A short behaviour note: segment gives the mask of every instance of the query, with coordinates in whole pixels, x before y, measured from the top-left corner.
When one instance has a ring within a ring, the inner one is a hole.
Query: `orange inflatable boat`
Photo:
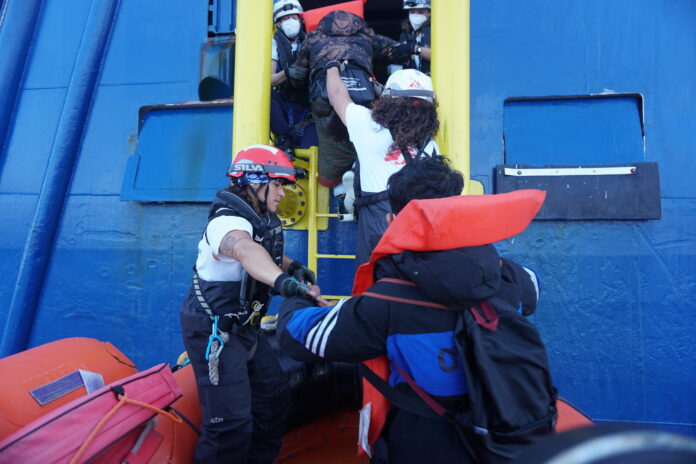
[[[25,434],[42,421],[46,422],[58,412],[71,410],[72,406],[85,402],[87,396],[99,394],[97,378],[102,377],[103,386],[139,376],[132,362],[111,344],[87,338],[70,338],[49,343],[0,360],[0,441]],[[369,462],[366,456],[356,457],[355,448],[358,438],[358,412],[354,409],[339,409],[348,403],[328,394],[326,401],[337,404],[338,410],[318,409],[315,414],[294,421],[291,429],[284,437],[283,446],[276,460],[280,463],[319,464],[329,462],[333,464]],[[172,372],[176,387],[182,396],[165,409],[181,420],[171,420],[160,414],[155,422],[153,433],[157,448],[149,453],[148,463],[188,464],[192,462],[201,419],[194,376],[189,364]],[[291,366],[306,370],[306,376],[312,377],[293,387],[305,401],[296,408],[307,412],[317,401],[317,391],[325,391],[328,385],[334,385],[336,390],[357,389],[345,371],[327,375],[328,366],[305,366],[295,362]],[[559,400],[557,430],[562,431],[591,424],[589,419],[566,402]],[[108,446],[93,462],[106,463],[122,463],[122,457],[119,453],[123,449],[130,450],[144,429],[134,427],[132,433],[124,436],[123,447]],[[69,460],[42,460],[43,464]],[[287,359],[281,359],[281,365],[288,369]],[[328,383],[315,383],[322,376]],[[4,462],[0,451],[0,463]]]
[[[53,410],[87,394],[91,388],[108,384],[136,373],[135,365],[124,355],[110,343],[87,338],[70,338],[39,346],[32,349],[0,360],[0,436],[0,440]]]

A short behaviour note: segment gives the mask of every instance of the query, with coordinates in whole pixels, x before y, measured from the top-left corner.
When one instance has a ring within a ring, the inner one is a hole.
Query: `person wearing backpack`
[[[321,185],[330,188],[340,186],[343,174],[351,168],[356,156],[355,151],[342,124],[337,118],[328,100],[326,85],[326,64],[337,60],[349,62],[343,75],[351,87],[351,91],[358,104],[370,106],[376,97],[372,78],[373,70],[373,60],[381,58],[388,59],[392,47],[396,42],[388,37],[377,34],[367,24],[363,18],[344,10],[334,10],[323,17],[315,30],[309,32],[297,55],[297,59],[287,72],[295,86],[306,85],[308,79],[310,102],[319,140],[319,153],[318,180]],[[335,195],[344,194],[341,189]]]
[[[389,178],[388,198],[391,205],[390,226],[368,263],[359,269],[353,298],[341,300],[337,305],[321,308],[295,297],[285,300],[279,311],[277,335],[281,348],[294,359],[306,361],[370,362],[369,367],[361,365],[361,374],[392,402],[391,407],[367,385],[364,389],[359,446],[372,456],[372,463],[473,463],[508,462],[518,450],[500,456],[491,454],[486,442],[475,437],[489,426],[494,434],[496,424],[472,422],[482,405],[471,403],[470,392],[477,400],[479,391],[471,392],[470,387],[479,385],[471,377],[470,360],[461,350],[463,332],[457,328],[474,308],[494,306],[500,314],[512,308],[508,318],[521,319],[535,311],[539,290],[538,279],[532,271],[498,255],[492,244],[481,245],[506,238],[524,229],[541,205],[544,192],[480,196],[460,196],[464,181],[460,173],[451,169],[443,158],[436,155],[411,162]],[[528,385],[526,377],[509,384],[538,394],[547,402],[548,384],[534,377],[535,385]],[[543,434],[551,432],[550,417],[545,409],[541,418],[531,417],[524,425],[542,420]],[[465,222],[463,215],[479,211],[481,220]],[[534,374],[546,375],[544,360],[534,367]],[[531,337],[533,351],[537,353],[540,342]],[[383,361],[383,369],[374,370],[376,361]],[[504,365],[500,369],[516,372],[514,366]],[[526,362],[524,352],[518,355],[520,362]],[[526,342],[518,347],[525,352]],[[491,322],[491,312],[484,316]]]
[[[327,87],[330,103],[347,129],[351,141],[355,147],[358,160],[355,177],[355,206],[358,218],[356,237],[356,266],[365,263],[387,227],[386,216],[391,210],[387,196],[387,181],[391,175],[416,158],[437,154],[438,146],[433,139],[438,132],[439,124],[437,113],[437,104],[430,77],[416,70],[410,69],[397,71],[389,77],[380,96],[371,110],[354,103],[339,73],[342,63],[334,61],[327,64]]]

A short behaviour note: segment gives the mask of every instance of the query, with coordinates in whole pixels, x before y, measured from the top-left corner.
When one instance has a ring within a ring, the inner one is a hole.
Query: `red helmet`
[[[277,179],[292,183],[296,183],[296,171],[294,165],[283,151],[275,147],[267,145],[260,144],[258,145],[252,145],[240,150],[234,158],[228,170],[227,176],[233,179],[240,178],[246,174],[266,175],[269,179]]]

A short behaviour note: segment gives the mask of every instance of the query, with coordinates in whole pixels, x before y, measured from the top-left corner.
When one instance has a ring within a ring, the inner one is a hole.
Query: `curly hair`
[[[464,179],[460,172],[451,168],[447,160],[443,156],[436,155],[431,157],[423,157],[405,165],[402,169],[391,175],[388,181],[388,196],[393,213],[397,214],[413,199],[429,199],[449,197],[459,195],[464,187]]]
[[[437,114],[437,101],[431,103],[423,99],[406,97],[391,98],[385,97],[377,100],[372,111],[372,119],[376,122],[390,131],[395,143],[389,149],[396,150],[406,149],[410,147],[420,147],[427,140],[434,137],[439,129],[439,122]]]

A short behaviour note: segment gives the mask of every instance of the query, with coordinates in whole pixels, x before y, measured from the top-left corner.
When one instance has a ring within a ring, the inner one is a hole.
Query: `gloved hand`
[[[274,290],[279,294],[285,298],[296,296],[304,297],[312,300],[313,298],[309,296],[310,286],[301,282],[287,273],[283,273],[274,281]]]
[[[293,80],[302,81],[306,79],[309,73],[309,69],[305,67],[301,67],[296,64],[294,64],[285,70],[286,76]]]
[[[405,62],[409,60],[411,56],[414,52],[416,47],[416,43],[414,39],[410,39],[405,41],[399,42],[393,45],[389,51],[389,57],[393,60],[397,62]]]
[[[291,264],[288,269],[288,274],[303,282],[310,284],[316,284],[316,276],[314,272],[310,269],[306,267],[300,262],[294,260]]]

